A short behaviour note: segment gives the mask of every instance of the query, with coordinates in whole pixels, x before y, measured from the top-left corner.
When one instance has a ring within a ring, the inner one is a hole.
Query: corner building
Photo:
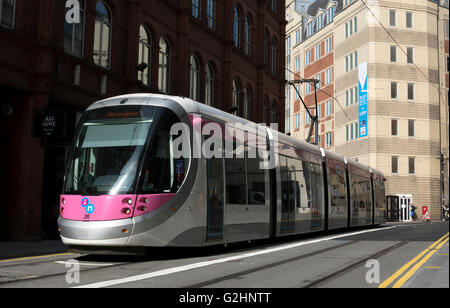
[[[161,93],[188,97],[260,123],[284,123],[283,101],[284,97],[284,70],[285,0],[250,1],[209,0],[78,0],[80,10],[78,15],[65,6],[66,0],[27,1],[23,0],[0,0],[0,42],[1,140],[0,159],[2,200],[1,205],[0,240],[33,240],[57,238],[56,222],[66,160],[77,121],[85,109],[93,102],[111,96],[140,92]]]
[[[327,117],[320,120],[321,146],[332,150],[382,171],[387,178],[386,193],[389,199],[388,217],[400,220],[411,220],[409,213],[412,204],[416,205],[418,218],[422,220],[422,207],[427,207],[432,220],[442,220],[442,208],[449,205],[449,66],[449,24],[448,1],[393,1],[341,0],[335,1],[317,0],[305,8],[300,5],[306,1],[288,1],[286,10],[288,18],[287,33],[301,32],[301,41],[291,52],[298,52],[301,59],[300,69],[296,70],[302,78],[310,78],[327,67],[332,67],[332,75],[329,87],[333,87],[332,107],[331,126],[326,126]],[[301,121],[298,128],[291,125],[289,129],[301,139],[305,139],[309,129],[303,106],[299,108],[296,100],[291,100],[289,104],[294,112],[290,116],[295,124],[295,112],[299,111]],[[359,85],[361,66],[367,67],[367,118],[363,116]],[[332,37],[332,61],[327,59],[320,46],[327,37]],[[308,106],[312,107],[310,90],[303,85],[301,93]],[[332,142],[327,143],[322,134],[331,128]],[[332,5],[336,8],[332,19],[327,11]],[[367,136],[361,134],[363,126],[366,122]],[[321,57],[317,59],[316,50],[322,52]],[[319,104],[327,100],[318,96]],[[323,113],[323,107],[318,110]]]

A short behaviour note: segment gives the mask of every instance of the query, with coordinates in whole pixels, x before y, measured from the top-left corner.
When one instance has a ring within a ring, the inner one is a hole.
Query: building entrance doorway
[[[59,216],[59,201],[62,190],[65,168],[65,162],[66,146],[48,146],[45,148],[44,171],[43,180],[42,203],[42,208],[41,233],[42,239],[49,240],[59,239],[59,234],[57,224],[57,220]]]
[[[387,221],[411,221],[412,219],[411,214],[410,216],[412,201],[412,195],[405,195],[402,194],[398,195],[392,195],[386,197],[387,201]]]

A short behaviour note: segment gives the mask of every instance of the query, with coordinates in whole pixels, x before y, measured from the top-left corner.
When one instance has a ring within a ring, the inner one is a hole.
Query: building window
[[[358,53],[356,50],[355,52],[348,55],[345,58],[346,72],[348,72],[358,67]]]
[[[205,104],[209,106],[213,106],[214,102],[214,72],[211,65],[207,63],[206,69],[206,73],[205,92]]]
[[[216,1],[214,0],[208,0],[207,3],[207,21],[208,27],[214,30],[215,30],[216,20]]]
[[[392,119],[391,122],[391,136],[398,136],[398,120],[396,119]]]
[[[147,66],[143,71],[139,71],[138,75],[138,79],[145,85],[149,86],[150,84],[151,61],[151,39],[149,33],[145,27],[142,25],[140,26],[139,41],[139,55],[138,64],[146,64]]]
[[[408,83],[408,100],[414,100],[414,84],[412,83]]]
[[[166,39],[162,37],[159,44],[159,55],[158,78],[158,88],[160,92],[168,94],[170,90],[170,53],[171,53],[169,44]]]
[[[397,62],[397,47],[395,46],[390,46],[390,61],[393,62]]]
[[[413,26],[413,21],[412,12],[406,12],[406,28],[412,28]]]
[[[296,38],[296,45],[300,43],[301,41],[301,29],[297,29],[295,34]]]
[[[327,117],[332,115],[332,100],[328,100],[326,103],[326,111],[325,116]]]
[[[201,1],[199,0],[192,0],[192,16],[197,19],[200,19],[201,17]]]
[[[391,170],[392,174],[398,174],[399,172],[398,165],[398,161],[399,157],[397,156],[392,156],[391,159]]]
[[[330,132],[328,133],[326,133],[326,146],[327,148],[332,147],[332,133]]]
[[[193,54],[190,58],[190,98],[193,100],[198,101],[199,99],[199,95],[200,75],[200,68],[199,63],[197,59]]]
[[[95,29],[94,36],[94,40],[93,55],[94,63],[105,68],[110,68],[110,44],[112,28],[110,12],[106,6],[101,0],[96,3]]]
[[[276,12],[277,8],[277,0],[272,0],[271,3],[271,8],[273,12]]]
[[[411,47],[407,47],[407,63],[408,63],[412,64],[413,62],[413,48]]]
[[[239,115],[240,113],[240,91],[238,82],[235,80],[233,80],[232,87],[232,107],[234,108],[233,113],[235,115]]]
[[[251,24],[250,20],[248,16],[245,16],[245,22],[244,20],[245,26],[244,24],[245,30],[245,53],[250,56],[251,54]]]
[[[269,64],[269,35],[266,30],[264,37],[264,63],[267,68]]]
[[[276,62],[277,54],[276,40],[274,39],[272,40],[271,57],[272,62],[271,65],[271,69],[272,73],[276,73],[276,66],[277,60]]]
[[[300,113],[296,113],[298,114],[295,114],[295,127],[296,129],[300,128],[300,123],[301,125],[300,120]]]
[[[64,50],[68,53],[78,57],[83,57],[84,26],[85,12],[85,7],[84,0],[79,0],[79,22],[70,23],[69,24],[65,18],[64,33]],[[66,8],[66,16],[70,9],[74,9],[71,7]],[[3,12],[2,8],[0,6],[0,12]]]
[[[267,96],[264,98],[263,111],[263,123],[268,124],[268,119],[267,115],[268,115],[269,102],[269,98]]]
[[[272,101],[271,108],[271,123],[277,123],[277,105],[275,101]]]
[[[295,59],[295,72],[299,72],[300,70],[300,56],[297,56]]]
[[[396,11],[394,10],[389,10],[389,25],[392,26],[396,26]]]
[[[408,120],[408,136],[411,137],[415,137],[415,120]]]
[[[315,60],[318,60],[321,56],[321,47],[320,42],[319,44],[315,46]]]
[[[235,6],[234,9],[234,43],[235,47],[239,48],[240,46],[240,39],[241,23],[241,19],[239,10],[237,6]]]
[[[444,34],[446,39],[449,39],[449,34],[450,30],[449,23],[448,21],[445,21],[444,26],[445,27],[444,30]]]
[[[409,174],[412,175],[416,173],[415,162],[415,157],[409,157],[408,160],[408,164]]]
[[[248,86],[244,90],[244,118],[248,120],[250,120],[251,101],[251,92]]]
[[[331,52],[332,50],[332,37],[328,37],[330,38],[326,39],[325,44],[325,53],[327,54]]]
[[[325,73],[325,85],[327,85],[331,83],[332,81],[332,69],[330,68],[326,70]]]
[[[0,25],[11,29],[14,27],[15,7],[15,0],[0,0]],[[80,9],[81,7],[81,2],[80,4]]]
[[[306,110],[305,111],[305,124],[310,124],[311,122],[311,117],[310,113]]]
[[[354,125],[352,124],[350,124],[350,140],[354,140]]]
[[[307,95],[311,93],[311,86],[309,82],[308,82],[306,83],[305,84],[305,95]]]
[[[321,119],[322,117],[322,104],[318,104],[317,109],[318,107],[317,111],[318,119]]]
[[[311,61],[311,51],[309,50],[307,50],[305,54],[305,66],[306,66],[310,65]]]
[[[397,99],[397,82],[391,82],[391,99]]]

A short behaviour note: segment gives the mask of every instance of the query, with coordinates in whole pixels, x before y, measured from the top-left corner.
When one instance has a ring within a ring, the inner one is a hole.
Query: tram
[[[58,224],[62,241],[73,250],[99,251],[104,250],[138,250],[149,247],[198,247],[324,231],[382,224],[385,220],[385,178],[381,172],[342,156],[217,109],[182,97],[153,94],[133,94],[106,99],[92,104],[84,113],[79,123],[65,174]],[[216,155],[204,155],[202,149],[208,149]],[[226,133],[230,126],[235,130],[231,135]]]

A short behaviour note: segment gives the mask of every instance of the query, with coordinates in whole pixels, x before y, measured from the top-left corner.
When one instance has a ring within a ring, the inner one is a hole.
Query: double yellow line
[[[412,266],[412,268],[393,285],[393,288],[401,288],[410,277],[426,262],[439,250],[441,249],[443,245],[449,241],[449,232],[442,237],[406,264],[386,280],[379,285],[379,288],[386,288],[392,284],[392,283]]]

